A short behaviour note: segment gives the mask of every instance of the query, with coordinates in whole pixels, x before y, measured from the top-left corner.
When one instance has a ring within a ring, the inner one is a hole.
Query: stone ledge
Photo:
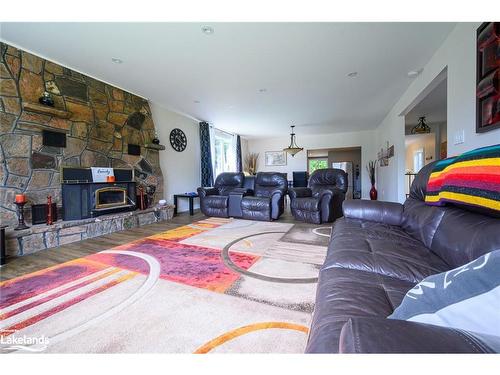
[[[23,109],[27,111],[44,114],[54,116],[61,118],[66,119],[70,118],[72,115],[72,113],[67,111],[48,106],[46,106],[39,104],[27,102],[23,102]]]
[[[35,225],[25,230],[18,231],[9,228],[6,232],[7,257],[27,255],[42,250],[70,243],[111,233],[161,221],[170,220],[173,216],[174,205],[168,205],[164,206],[156,206],[147,209],[101,216],[87,219],[70,221],[60,221],[50,226],[43,224]]]
[[[164,150],[167,148],[163,145],[155,144],[145,144],[145,148],[147,149],[161,151],[159,150]]]

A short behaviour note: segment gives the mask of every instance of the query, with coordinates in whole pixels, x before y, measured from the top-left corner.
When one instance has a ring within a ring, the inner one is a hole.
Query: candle
[[[15,197],[15,202],[18,203],[24,203],[26,202],[26,198],[25,194],[16,194]]]

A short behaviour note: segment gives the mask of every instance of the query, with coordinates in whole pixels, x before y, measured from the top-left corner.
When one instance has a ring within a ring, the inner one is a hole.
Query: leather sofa
[[[234,190],[243,187],[245,177],[243,173],[220,173],[217,177],[213,187],[199,187],[197,191],[200,198],[200,209],[202,213],[208,216],[223,217],[229,217],[229,193]]]
[[[319,224],[327,222],[331,222],[342,216],[342,206],[348,186],[347,173],[340,169],[327,168],[314,171],[310,177],[307,188],[289,188],[289,194],[291,201],[290,205],[292,214],[296,220],[310,223]]]
[[[284,198],[287,192],[288,182],[285,174],[270,172],[258,172],[255,180],[252,195],[248,194],[241,200],[242,217],[245,219],[266,221],[277,220],[284,211]]]
[[[500,248],[500,219],[453,206],[437,207],[424,204],[427,183],[433,164],[429,164],[421,170],[412,184],[409,197],[404,204],[374,201],[356,200],[345,201],[343,205],[344,217],[336,221],[331,236],[326,259],[319,273],[315,308],[306,350],[307,353],[468,353],[495,351],[492,347],[464,331],[407,321],[386,319],[401,302],[406,292],[425,277],[461,266],[484,254]]]
[[[198,192],[200,199],[200,208],[203,214],[209,216],[242,218],[247,219],[269,221],[278,219],[284,210],[284,200],[287,190],[287,180],[285,174],[270,172],[261,172],[254,176],[245,176],[241,173],[223,173],[218,176],[213,188],[206,188],[202,187],[198,188]]]

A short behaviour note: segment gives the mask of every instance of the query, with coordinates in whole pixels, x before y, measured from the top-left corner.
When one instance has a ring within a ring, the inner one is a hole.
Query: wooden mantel
[[[27,102],[23,102],[23,109],[27,111],[43,114],[57,117],[61,118],[66,119],[70,118],[72,114],[71,112],[40,104]]]

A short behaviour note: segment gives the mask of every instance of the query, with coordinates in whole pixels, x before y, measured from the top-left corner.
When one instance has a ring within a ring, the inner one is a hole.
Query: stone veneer
[[[142,210],[137,210],[133,212],[127,212],[80,220],[68,221],[60,221],[50,226],[43,224],[33,226],[28,229],[19,231],[8,230],[6,234],[6,240],[7,256],[19,256],[31,254],[38,251],[111,233],[157,222],[171,219],[173,215],[173,205],[168,205],[164,206],[158,206]]]
[[[148,102],[144,99],[112,86],[6,44],[0,42],[0,224],[11,225],[16,223],[14,199],[16,194],[25,193],[29,203],[37,204],[46,203],[46,198],[49,193],[57,204],[61,205],[60,171],[63,166],[84,167],[97,166],[101,167],[134,168],[137,184],[156,186],[155,202],[163,197],[163,178],[159,163],[159,151],[144,147],[156,135]],[[27,103],[37,103],[44,90],[50,92],[55,102],[55,108],[62,110],[62,115],[38,113],[24,109]],[[67,133],[67,148],[42,146],[42,129]],[[141,156],[135,156],[127,154],[128,143],[141,145]]]

